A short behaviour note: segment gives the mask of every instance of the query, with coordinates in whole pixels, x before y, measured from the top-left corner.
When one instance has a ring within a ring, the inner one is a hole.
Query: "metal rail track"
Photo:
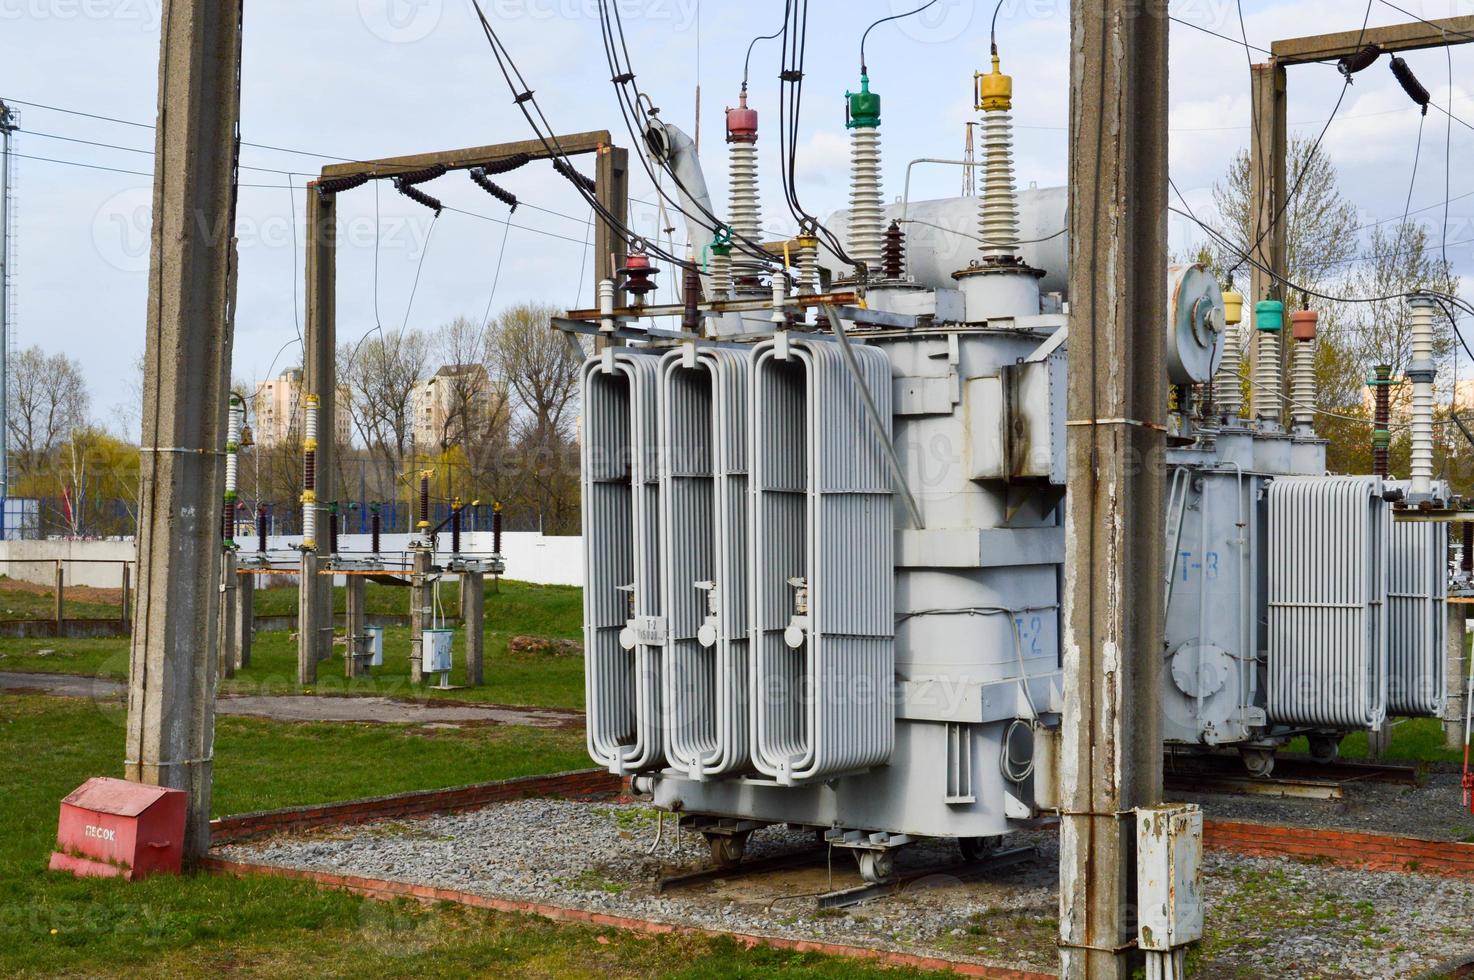
[[[1386,782],[1407,785],[1418,785],[1419,768],[1416,764],[1358,762],[1339,760],[1322,763],[1305,756],[1281,755],[1276,757],[1273,776],[1281,778],[1322,780],[1335,782],[1364,781]],[[1164,773],[1179,773],[1187,775],[1242,776],[1246,774],[1241,761],[1234,754],[1168,754],[1163,757]]]
[[[821,863],[826,859],[827,848],[812,848],[802,851],[785,853],[738,863],[730,866],[716,866],[659,878],[656,883],[657,892],[663,893],[669,890],[730,878],[790,869]]]
[[[883,881],[826,893],[815,898],[818,909],[834,909],[852,906],[873,899],[898,894],[909,885],[930,877],[946,877],[960,881],[970,880],[992,871],[1012,866],[1037,856],[1037,849],[1030,846],[995,851],[979,860],[953,862],[902,873]]]

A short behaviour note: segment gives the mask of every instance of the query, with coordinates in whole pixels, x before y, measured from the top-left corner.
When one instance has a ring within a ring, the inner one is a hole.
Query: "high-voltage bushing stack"
[[[670,765],[697,781],[744,770],[749,763],[748,518],[748,357],[743,351],[691,347],[669,352],[661,358],[659,379],[660,515],[662,553],[662,600],[668,624],[663,675]]]
[[[1267,609],[1268,613],[1268,717],[1271,722],[1338,729],[1379,727],[1387,712],[1387,569],[1391,522],[1382,481],[1374,477],[1290,477],[1277,478],[1268,485]]]
[[[841,348],[831,340],[782,336],[753,348],[752,472],[753,692],[753,762],[759,771],[786,785],[864,769],[888,761],[894,744],[894,635],[892,486],[886,463],[886,433],[867,425],[856,379],[849,374]],[[881,351],[859,346],[853,352],[881,419],[890,420],[891,382],[889,362]]]
[[[584,426],[581,450],[582,513],[585,536],[585,665],[587,700],[587,745],[592,758],[616,773],[636,772],[664,764],[661,659],[666,634],[660,616],[660,566],[657,384],[659,359],[648,352],[610,348],[585,364],[583,371]]]

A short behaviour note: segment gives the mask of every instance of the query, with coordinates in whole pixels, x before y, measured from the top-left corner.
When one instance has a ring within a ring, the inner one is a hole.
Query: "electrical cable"
[[[1255,45],[1249,44],[1246,39],[1242,41],[1238,39],[1191,22],[1182,18],[1169,14],[1167,19],[1179,24],[1209,35],[1213,36],[1267,55],[1272,55],[1271,50]]]
[[[775,39],[780,37],[783,32],[781,27],[779,30],[771,34],[754,37],[749,43],[744,60],[744,64],[742,80],[742,90],[746,92],[748,85],[750,61],[752,52],[755,46],[759,41]]]
[[[401,335],[407,327],[408,322],[416,295],[425,259],[428,254],[434,231],[438,222],[439,210],[432,221],[420,256],[406,309],[403,323],[400,331]]]
[[[305,359],[306,350],[303,338],[298,307],[297,282],[296,268],[298,247],[295,217],[295,196],[292,179],[293,175],[288,173],[286,185],[289,192],[289,206],[288,223],[291,229],[292,241],[292,270],[289,275],[292,285],[292,307],[298,342],[302,345]]]
[[[1343,85],[1334,106],[1307,154],[1293,185],[1286,194],[1283,201],[1278,202],[1276,212],[1266,226],[1262,228],[1248,252],[1252,253],[1258,250],[1272,229],[1279,225],[1291,200],[1295,199],[1303,182],[1309,171],[1319,147],[1337,114],[1351,85],[1351,76],[1347,75],[1343,77]],[[1358,35],[1356,47],[1360,48],[1366,29],[1374,0],[1368,0],[1362,25]],[[1257,114],[1250,118],[1255,127],[1254,138],[1259,142],[1258,119]],[[1241,25],[1243,25],[1242,0],[1235,0]],[[1244,46],[1247,56],[1248,44],[1245,34]],[[1264,184],[1262,169],[1259,183]],[[1230,276],[1235,269],[1229,269]]]
[[[520,111],[549,156],[571,166],[554,130],[514,61],[486,16],[479,0],[471,0],[472,6],[501,73]],[[653,245],[631,231],[622,216],[615,215],[596,196],[575,183],[581,195],[611,230],[620,234],[633,243],[638,243],[649,252],[684,265],[684,261],[666,253],[657,245]]]
[[[636,74],[633,69],[617,0],[599,0],[599,13],[604,50],[621,112],[633,143],[649,143],[642,134],[648,133],[652,125],[652,119],[659,111],[635,83]],[[699,203],[667,161],[658,157],[654,161],[705,217],[705,221],[687,212],[674,196],[666,193],[646,154],[640,154],[640,161],[656,190],[657,196],[691,220],[707,228],[713,235],[727,224],[709,209]],[[766,265],[772,258],[763,248],[763,244],[739,234],[732,239],[745,252]],[[625,85],[632,89],[632,93],[625,91]],[[644,107],[647,103],[652,107],[647,111]]]
[[[868,74],[865,57],[865,45],[869,34],[873,29],[881,24],[915,15],[924,11],[935,4],[938,0],[929,0],[925,3],[909,11],[881,18],[871,23],[862,34],[860,42],[860,67],[862,75]],[[994,20],[996,25],[997,8],[995,8]],[[1001,7],[1002,0],[999,5]]]

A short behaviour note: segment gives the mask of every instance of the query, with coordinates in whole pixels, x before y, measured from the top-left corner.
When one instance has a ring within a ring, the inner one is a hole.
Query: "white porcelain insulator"
[[[732,259],[732,274],[739,278],[757,276],[766,271],[763,262],[741,252],[745,248],[751,248],[746,242],[762,242],[760,201],[758,191],[758,167],[756,142],[729,142],[729,158],[731,197],[729,218],[733,233],[735,255]]]
[[[1238,323],[1226,327],[1224,353],[1214,380],[1214,394],[1221,416],[1230,420],[1238,419],[1242,413],[1241,351],[1242,343],[1242,332]]]
[[[1296,341],[1294,347],[1294,359],[1291,388],[1291,416],[1293,424],[1298,428],[1313,430],[1316,398],[1315,369],[1316,339],[1305,341]]]
[[[852,166],[851,203],[849,254],[855,262],[864,264],[870,278],[880,278],[884,235],[884,224],[880,178],[880,149],[878,129],[873,127],[857,127],[851,130]]]
[[[1413,375],[1410,466],[1410,491],[1413,496],[1425,497],[1431,493],[1433,472],[1434,372],[1434,303],[1426,297],[1415,297],[1411,305],[1411,358],[1408,372]]]
[[[715,296],[731,296],[732,290],[731,271],[732,273],[731,259],[729,254],[721,254],[713,252],[710,257],[709,264],[709,272],[713,291]]]
[[[818,251],[817,246],[799,246],[797,260],[797,293],[802,294],[814,294],[818,292],[819,279],[818,272]]]
[[[983,171],[983,187],[980,206],[979,236],[982,240],[980,247],[983,257],[990,262],[1013,261],[1018,257],[1019,217],[1012,162],[1011,114],[1004,110],[984,112],[982,129]]]
[[[1254,416],[1262,422],[1279,424],[1281,417],[1282,382],[1278,331],[1256,331],[1256,358],[1253,376],[1253,390]]]

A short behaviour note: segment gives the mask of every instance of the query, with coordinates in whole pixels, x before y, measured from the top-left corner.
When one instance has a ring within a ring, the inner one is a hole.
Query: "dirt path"
[[[584,714],[574,709],[414,701],[377,697],[345,697],[298,695],[223,695],[217,699],[217,714],[258,717],[287,722],[373,722],[429,725],[488,724],[517,725],[551,729],[583,727]],[[126,685],[111,679],[52,673],[0,672],[0,690],[36,691],[61,696],[111,701],[126,694]]]

